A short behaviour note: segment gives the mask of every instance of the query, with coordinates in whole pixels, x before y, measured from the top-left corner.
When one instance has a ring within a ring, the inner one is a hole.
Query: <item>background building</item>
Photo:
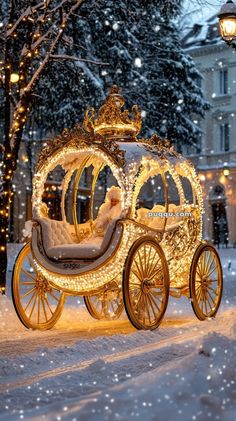
[[[204,233],[205,238],[213,239],[215,244],[224,243],[236,244],[236,55],[233,49],[229,48],[220,38],[218,30],[218,16],[214,16],[201,25],[195,24],[183,39],[183,44],[187,52],[191,55],[203,77],[199,80],[206,99],[211,103],[211,109],[207,113],[204,121],[198,121],[202,131],[199,148],[186,148],[185,152],[191,157],[198,170],[202,184],[205,202]]]

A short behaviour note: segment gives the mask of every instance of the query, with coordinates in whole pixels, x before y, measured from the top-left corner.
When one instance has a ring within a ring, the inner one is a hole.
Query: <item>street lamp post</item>
[[[223,40],[230,46],[235,49],[236,49],[236,45],[233,40],[236,40],[236,5],[232,0],[228,0],[221,8],[219,14],[218,13],[219,21],[219,26],[220,34]]]

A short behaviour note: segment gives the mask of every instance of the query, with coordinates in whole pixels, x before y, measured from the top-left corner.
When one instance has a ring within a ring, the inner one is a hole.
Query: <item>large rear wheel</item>
[[[49,284],[47,280],[38,273],[37,268],[32,256],[30,243],[27,243],[20,252],[16,260],[13,272],[12,281],[12,296],[15,309],[19,318],[24,325],[28,328],[44,330],[52,328],[59,318],[63,309],[65,299],[65,295],[60,291],[53,289]]]
[[[169,276],[168,265],[163,251],[159,244],[151,237],[144,237],[136,241],[131,248],[126,259],[123,275],[123,292],[124,302],[128,318],[135,328],[139,329],[152,330],[158,327],[165,313],[167,307],[169,294]]]
[[[221,264],[219,256],[216,250],[212,245],[203,242],[197,249],[194,255],[190,271],[190,297],[193,310],[198,319],[204,320],[215,316],[220,305],[223,288],[223,277]]]

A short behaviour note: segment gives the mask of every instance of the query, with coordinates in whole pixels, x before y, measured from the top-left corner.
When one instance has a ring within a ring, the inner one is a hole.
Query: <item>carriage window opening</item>
[[[187,203],[190,204],[194,203],[194,199],[193,190],[191,184],[191,183],[187,177],[179,176],[182,184],[182,186],[184,193],[185,198]]]
[[[149,226],[154,229],[164,229],[165,219],[164,212],[165,214],[165,201],[164,188],[162,178],[160,174],[149,178],[143,185],[141,189],[137,198],[136,207],[136,218],[138,222]]]
[[[61,206],[62,184],[65,176],[65,172],[60,165],[55,168],[55,169],[48,173],[47,179],[44,186],[44,191],[43,195],[42,200],[47,206],[48,218],[56,220],[62,220],[61,210]]]
[[[118,183],[111,170],[109,166],[105,166],[99,174],[95,188],[94,195],[94,204],[93,212],[94,218],[95,220],[97,216],[100,208],[103,203],[104,203],[106,194],[108,190],[109,190],[111,186],[118,186]]]
[[[77,187],[76,207],[77,221],[80,225],[88,221],[90,217],[89,210],[89,206],[90,202],[91,194],[93,179],[93,171],[94,167],[91,165],[88,167],[84,168],[79,181],[79,185]]]
[[[155,205],[160,205],[165,206],[164,189],[162,180],[161,175],[156,175],[158,176],[151,177],[145,182],[140,191],[137,200],[136,208],[138,209],[142,207],[146,208],[151,210]]]
[[[80,183],[80,185],[84,187],[88,187],[90,186],[91,178],[91,169],[89,168],[84,168],[84,170],[81,176]]]
[[[77,172],[77,170],[75,170],[72,175],[65,195],[65,209],[66,219],[68,223],[72,225],[74,224],[73,217],[73,205],[72,207],[73,199],[73,192],[75,179]]]
[[[166,175],[166,181],[168,189],[168,199],[169,205],[172,204],[179,206],[180,204],[180,198],[177,186],[173,178],[169,172],[167,172]]]

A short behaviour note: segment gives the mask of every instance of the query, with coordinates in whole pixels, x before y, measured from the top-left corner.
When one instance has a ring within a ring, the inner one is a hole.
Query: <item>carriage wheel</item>
[[[123,273],[123,292],[124,302],[128,318],[136,329],[148,329],[152,330],[158,327],[165,313],[167,307],[169,294],[169,274],[167,262],[163,250],[152,237],[145,237],[136,241],[131,248],[127,257]]]
[[[190,294],[193,310],[198,319],[203,320],[209,317],[214,317],[218,310],[221,301],[223,286],[223,277],[221,264],[219,256],[215,248],[209,244],[201,244],[197,249],[194,255],[190,271]]]
[[[65,300],[65,294],[56,290],[51,287],[46,279],[38,273],[37,269],[32,256],[30,243],[27,243],[20,252],[16,260],[13,272],[12,281],[12,296],[15,309],[19,318],[24,325],[28,328],[45,330],[54,326],[61,314]]]
[[[88,311],[92,317],[98,320],[115,320],[119,318],[123,311],[124,306],[123,301],[122,292],[119,290],[108,290],[97,295],[87,296],[84,297],[85,304]]]

